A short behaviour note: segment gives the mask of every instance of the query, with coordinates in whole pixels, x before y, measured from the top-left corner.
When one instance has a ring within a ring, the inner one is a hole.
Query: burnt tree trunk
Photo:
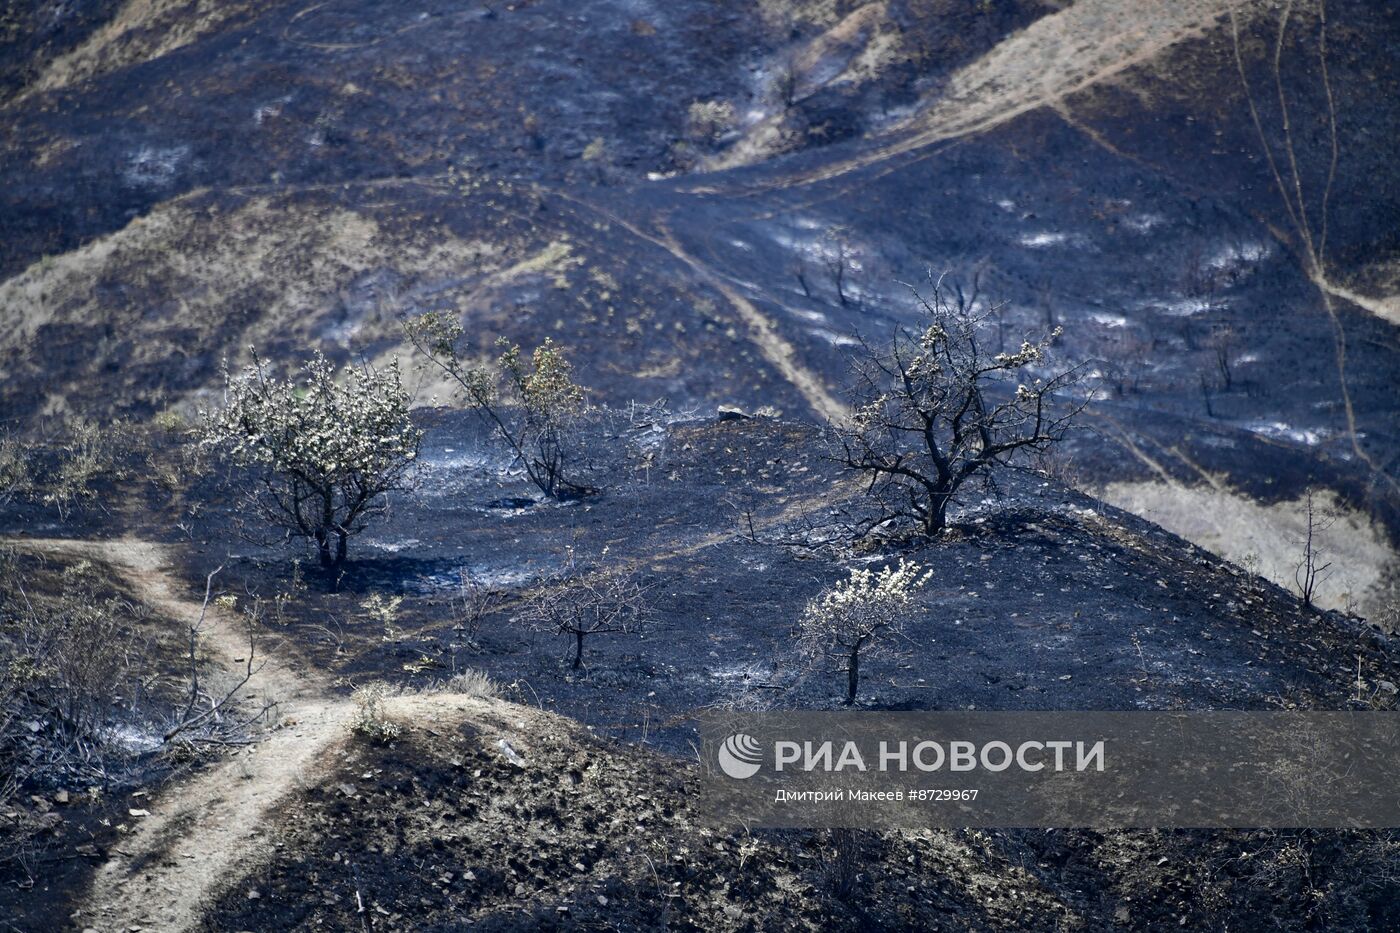
[[[859,680],[859,647],[851,651],[849,658],[847,673],[847,693],[844,705],[853,705],[856,697]]]

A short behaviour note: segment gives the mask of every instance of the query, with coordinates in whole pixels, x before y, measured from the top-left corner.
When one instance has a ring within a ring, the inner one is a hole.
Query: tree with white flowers
[[[364,529],[371,518],[385,511],[387,493],[409,486],[422,435],[409,418],[410,397],[403,387],[397,362],[381,369],[367,365],[337,367],[317,352],[292,379],[276,379],[254,350],[251,363],[236,374],[225,368],[224,406],[219,410],[201,412],[202,442],[225,452],[234,463],[251,468],[255,481],[247,502],[254,512],[290,536],[314,540],[322,567],[335,572],[346,560],[348,539]]]
[[[914,597],[933,574],[912,562],[902,559],[896,566],[874,571],[864,568],[853,569],[848,578],[824,590],[807,604],[798,624],[798,639],[804,655],[812,667],[831,667],[847,676],[846,706],[853,704],[857,695],[861,660],[888,650],[892,641],[901,636],[914,608]]]

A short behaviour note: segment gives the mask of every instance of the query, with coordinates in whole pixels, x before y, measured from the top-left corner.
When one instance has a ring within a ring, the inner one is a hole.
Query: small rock
[[[516,751],[506,739],[500,739],[497,743],[498,747],[510,763],[518,767],[525,767],[525,761]]]
[[[1378,690],[1391,695],[1397,694],[1397,685],[1390,681],[1386,680],[1382,680],[1377,683]]]
[[[716,411],[718,421],[723,422],[732,421],[747,420],[751,417],[741,409],[735,406],[729,405],[718,405]]]
[[[247,893],[247,899],[252,900],[258,900],[261,896],[260,892],[256,889],[250,889]]]
[[[67,805],[70,801],[70,796],[68,791],[64,790],[60,790],[54,794],[54,801],[61,805]]]
[[[145,809],[135,808],[129,808],[129,815],[133,817],[146,817],[150,815],[149,811]]]
[[[342,783],[336,786],[338,790],[343,796],[352,797],[356,795],[356,787],[352,784],[346,783]]]

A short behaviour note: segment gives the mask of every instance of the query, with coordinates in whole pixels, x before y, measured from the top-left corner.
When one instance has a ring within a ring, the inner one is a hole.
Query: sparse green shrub
[[[203,443],[225,452],[234,463],[254,469],[254,488],[247,501],[248,510],[288,535],[314,540],[322,567],[333,572],[346,561],[348,539],[363,530],[371,519],[385,510],[389,492],[409,488],[422,434],[411,422],[409,394],[404,390],[396,362],[380,370],[368,365],[337,368],[318,352],[302,368],[300,378],[283,380],[273,377],[258,357],[237,376],[225,371],[225,405],[218,411],[201,413]]]
[[[134,626],[138,608],[103,591],[101,574],[85,560],[64,569],[51,589],[41,594],[21,570],[20,557],[8,548],[0,556],[0,801],[24,780],[36,774],[81,774],[85,779],[102,781],[113,744],[110,722],[117,707],[137,701],[143,689],[133,673],[145,647]]]
[[[96,498],[95,482],[104,477],[120,477],[118,458],[121,446],[128,438],[128,426],[121,420],[104,426],[85,418],[77,418],[64,425],[63,440],[57,445],[58,464],[48,483],[43,501],[56,507],[65,521],[77,505]]]
[[[735,109],[732,102],[713,100],[692,102],[687,112],[688,133],[694,138],[709,141],[715,140],[727,133],[734,127],[736,119]]]
[[[584,410],[584,389],[573,381],[572,368],[563,351],[549,339],[534,350],[527,363],[519,347],[499,339],[497,367],[469,366],[458,352],[464,330],[457,321],[434,311],[405,322],[405,333],[411,343],[457,385],[465,401],[491,424],[535,485],[547,497],[558,499],[588,494],[592,488],[573,479],[574,465],[571,461],[577,444],[572,432]]]
[[[394,739],[402,733],[402,726],[386,717],[384,706],[391,692],[387,684],[379,683],[371,683],[357,688],[351,696],[357,710],[351,724],[353,730],[374,740],[386,741]]]
[[[33,482],[32,472],[24,448],[18,439],[8,433],[0,437],[0,504],[27,495],[32,488]]]
[[[370,620],[383,630],[382,638],[385,642],[398,640],[399,636],[397,625],[398,611],[404,599],[399,595],[387,599],[379,593],[373,593],[359,604]]]
[[[807,604],[798,624],[798,639],[804,655],[813,667],[831,665],[847,675],[846,705],[854,703],[858,689],[861,660],[888,648],[891,641],[903,635],[904,626],[914,605],[914,594],[926,584],[932,573],[902,558],[896,567],[886,567],[877,572],[862,568],[853,569],[848,578],[826,589]]]
[[[188,420],[178,409],[171,407],[163,410],[152,418],[151,423],[156,429],[172,433],[178,433],[188,430],[191,426]]]

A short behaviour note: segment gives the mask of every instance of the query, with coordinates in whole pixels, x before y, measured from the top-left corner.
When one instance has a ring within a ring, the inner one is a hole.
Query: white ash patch
[[[413,538],[407,538],[396,540],[381,540],[371,539],[365,542],[370,546],[389,553],[397,553],[409,548],[415,547],[421,543],[419,539]]]
[[[1186,317],[1207,312],[1228,304],[1228,302],[1197,297],[1184,297],[1153,302],[1144,302],[1142,307],[1149,308],[1174,317]]]
[[[851,335],[839,334],[824,328],[811,328],[808,333],[836,347],[848,347],[858,345],[859,341]]]
[[[805,309],[795,308],[788,308],[789,313],[804,320],[817,324],[826,324],[829,320],[828,316],[820,312]]]
[[[135,187],[162,187],[170,184],[182,164],[188,159],[190,148],[187,144],[170,147],[158,147],[144,146],[129,156],[122,176],[129,185]]]
[[[108,732],[108,740],[126,754],[136,755],[153,752],[163,745],[163,736],[157,730],[128,723],[113,726]]]
[[[253,113],[253,121],[255,125],[261,126],[267,121],[281,116],[285,107],[292,100],[291,95],[287,95],[267,103],[255,107]]]
[[[1295,427],[1283,422],[1271,422],[1260,421],[1247,423],[1244,427],[1251,432],[1275,439],[1281,439],[1312,446],[1319,444],[1328,436],[1328,432],[1323,429],[1312,430]]]
[[[422,575],[410,585],[413,590],[422,595],[433,595],[459,592],[465,574],[477,585],[489,590],[509,590],[521,588],[538,578],[539,574],[520,566],[502,566],[464,564],[441,571]]]
[[[739,684],[755,682],[766,682],[772,673],[771,665],[758,662],[750,662],[726,667],[708,668],[708,674],[712,679],[731,684]]]
[[[1083,238],[1079,236],[1057,231],[1042,231],[1034,233],[1025,234],[1018,238],[1018,242],[1025,247],[1039,249],[1061,246],[1076,245],[1083,245]]]
[[[1151,213],[1144,213],[1125,218],[1122,223],[1130,231],[1141,234],[1146,234],[1166,223],[1167,218],[1161,214]]]
[[[1219,248],[1207,259],[1206,264],[1209,268],[1219,271],[1235,271],[1256,264],[1267,258],[1272,253],[1272,246],[1262,242],[1244,242],[1227,244]]]

